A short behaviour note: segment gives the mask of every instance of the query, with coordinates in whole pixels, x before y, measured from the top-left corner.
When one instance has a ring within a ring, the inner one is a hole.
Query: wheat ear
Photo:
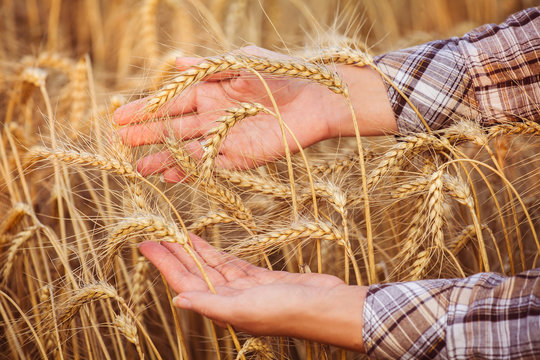
[[[149,98],[145,108],[146,112],[154,112],[168,101],[175,97],[187,88],[199,82],[209,76],[227,70],[251,69],[262,73],[306,79],[320,83],[336,93],[341,94],[347,92],[346,88],[339,77],[324,67],[312,64],[306,64],[284,60],[271,60],[255,56],[237,55],[230,54],[225,56],[219,57],[209,58],[200,64],[194,65],[189,69],[185,70],[168,84],[164,86],[154,95]]]
[[[281,247],[295,242],[299,239],[308,238],[323,240],[337,241],[337,244],[344,245],[342,234],[335,227],[323,222],[313,222],[311,223],[301,223],[294,225],[289,228],[255,236],[251,239],[240,244],[241,249],[248,249],[254,252],[259,252],[274,248]]]
[[[172,139],[167,139],[166,142],[167,147],[172,156],[179,167],[186,171],[188,176],[192,176],[202,180],[200,184],[206,194],[215,197],[215,199],[223,204],[239,219],[251,220],[252,216],[251,211],[246,207],[241,198],[237,194],[215,181],[215,180],[212,176],[207,179],[203,178],[198,166],[181,145]]]
[[[107,245],[107,253],[111,255],[115,254],[130,237],[145,235],[157,241],[164,241],[174,243],[178,243],[182,245],[186,245],[187,241],[185,234],[179,231],[176,225],[160,216],[151,214],[140,215],[126,218],[119,222],[111,232]]]
[[[427,207],[428,223],[433,234],[435,245],[440,248],[443,248],[444,244],[443,222],[444,224],[443,211],[444,198],[443,189],[443,173],[441,169],[432,175],[429,182],[430,182],[428,189],[427,200]]]
[[[490,139],[503,134],[510,135],[522,134],[525,135],[540,135],[540,125],[536,122],[526,120],[522,122],[518,122],[507,124],[501,124],[492,126],[488,130],[488,136]]]
[[[275,360],[276,358],[270,346],[266,343],[260,338],[251,337],[247,340],[244,343],[241,350],[237,355],[236,360],[240,359],[242,355],[253,352],[257,354],[257,359],[271,360]]]
[[[31,216],[33,212],[31,207],[25,203],[19,202],[14,204],[12,208],[5,214],[1,223],[0,224],[0,235],[4,235],[19,224],[25,215],[29,215]],[[2,240],[0,244],[4,241]]]
[[[358,165],[358,154],[348,155],[343,158],[339,158],[322,164],[312,166],[310,169],[313,175],[324,176],[332,175],[335,176],[340,175],[341,173],[349,171]],[[364,155],[367,161],[373,154],[369,149],[365,148]]]
[[[291,194],[289,186],[263,177],[253,175],[247,172],[234,171],[223,169],[218,169],[216,173],[220,178],[237,186],[250,189],[254,192],[280,198],[290,198]]]
[[[412,269],[409,275],[410,281],[415,281],[423,278],[426,272],[426,269],[429,263],[430,259],[431,252],[428,250],[423,250],[418,253],[414,262],[412,265]]]
[[[132,318],[124,314],[120,314],[114,318],[112,325],[119,330],[120,333],[125,337],[127,341],[133,344],[136,348],[139,355],[140,359],[144,359],[144,355],[140,344],[136,326]]]
[[[20,232],[13,237],[10,247],[7,251],[6,256],[2,270],[1,275],[1,281],[3,285],[8,281],[10,272],[13,266],[18,251],[23,244],[32,237],[39,228],[39,226],[32,226]]]
[[[28,156],[31,162],[47,159],[55,159],[69,164],[87,166],[124,176],[130,178],[139,178],[142,176],[137,173],[130,163],[114,159],[110,159],[100,155],[86,152],[71,150],[51,149],[39,146],[30,149]]]
[[[202,157],[201,161],[203,165],[202,174],[203,177],[209,177],[212,168],[214,164],[215,159],[218,155],[220,146],[230,129],[238,122],[247,117],[254,116],[261,112],[265,112],[266,110],[264,106],[256,103],[240,103],[238,107],[231,108],[226,110],[228,114],[223,116],[216,121],[220,124],[206,133],[207,139],[204,143],[206,149]]]
[[[395,145],[387,152],[386,152],[376,168],[368,176],[368,186],[371,187],[375,185],[379,180],[393,168],[397,167],[401,164],[403,160],[419,153],[424,150],[427,145],[434,149],[440,150],[449,145],[446,139],[439,139],[432,135],[426,134],[415,134],[417,135],[404,137],[399,143]]]

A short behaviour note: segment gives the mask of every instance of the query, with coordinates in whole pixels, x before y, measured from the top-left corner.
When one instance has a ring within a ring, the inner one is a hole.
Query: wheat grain
[[[202,167],[202,177],[209,177],[215,159],[219,152],[221,144],[227,134],[234,125],[247,117],[254,116],[261,112],[266,112],[265,106],[255,103],[240,103],[238,107],[225,110],[228,114],[223,116],[216,121],[220,124],[206,133],[207,138],[204,143],[205,147],[205,151],[201,159]]]
[[[44,147],[39,146],[29,149],[28,156],[31,162],[47,159],[54,159],[73,165],[78,165],[87,166],[117,174],[129,178],[139,178],[142,176],[137,173],[131,164],[120,160],[107,158],[101,155],[85,152],[73,150],[50,149]]]
[[[291,197],[290,187],[281,183],[245,172],[234,171],[223,169],[219,169],[215,172],[220,178],[224,180],[240,187],[247,188],[256,193],[274,196],[274,197],[287,199]]]
[[[32,216],[33,212],[32,208],[26,203],[19,202],[14,204],[12,208],[5,214],[3,219],[0,225],[0,235],[4,236],[8,232],[15,227],[20,223],[24,216],[29,215],[27,216]],[[5,238],[3,237],[0,243],[3,243]]]
[[[444,246],[444,235],[442,227],[444,223],[443,212],[444,197],[443,190],[443,174],[442,170],[438,170],[430,177],[427,198],[427,203],[428,223],[433,234],[435,245],[441,248]]]
[[[256,353],[259,359],[272,360],[276,359],[271,347],[260,338],[250,337],[243,345],[241,351],[237,355],[236,360],[240,359],[242,355],[250,353]]]
[[[20,232],[13,237],[11,244],[9,248],[6,253],[6,256],[3,262],[3,266],[0,278],[3,285],[5,285],[9,279],[10,272],[14,264],[15,259],[19,249],[24,243],[30,239],[39,228],[39,226],[32,226]]]

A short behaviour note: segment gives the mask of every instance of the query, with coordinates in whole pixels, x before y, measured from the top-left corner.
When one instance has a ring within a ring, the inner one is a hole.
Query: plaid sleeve
[[[445,40],[434,41],[418,46],[385,54],[375,58],[376,64],[411,101],[432,129],[438,129],[449,125],[454,119],[465,118],[474,120],[484,125],[521,118],[540,122],[540,7],[534,7],[512,15],[501,25],[488,24],[478,28],[460,38],[456,37]],[[425,131],[425,127],[413,109],[395,89],[387,84],[388,94],[401,133],[411,133]]]
[[[364,305],[364,321],[363,338],[367,353],[373,359],[533,359],[540,358],[540,268],[527,271],[512,277],[506,277],[493,273],[481,273],[464,279],[434,280],[374,285],[370,286]]]

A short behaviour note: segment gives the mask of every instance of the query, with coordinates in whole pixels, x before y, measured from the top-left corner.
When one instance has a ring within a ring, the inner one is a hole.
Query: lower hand
[[[219,251],[195,235],[191,235],[192,243],[204,270],[215,288],[215,295],[210,291],[193,259],[179,244],[147,242],[142,243],[139,249],[161,272],[171,287],[178,295],[175,299],[175,306],[195,311],[213,320],[219,325],[231,324],[236,328],[254,335],[283,336],[297,337],[347,348],[358,351],[363,351],[362,335],[362,309],[367,287],[355,286],[348,286],[337,277],[323,274],[301,274],[266,270],[230,255]]]

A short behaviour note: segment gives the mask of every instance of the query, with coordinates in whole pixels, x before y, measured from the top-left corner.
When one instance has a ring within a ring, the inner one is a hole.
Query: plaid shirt
[[[390,359],[432,359],[436,358],[467,359],[471,358],[492,359],[527,359],[540,358],[540,269],[534,269],[509,278],[491,272],[479,274],[463,279],[437,280],[371,285],[364,306],[364,323],[363,338],[367,353],[373,358]],[[382,55],[376,58],[378,65],[409,98],[433,130],[449,125],[453,119],[464,117],[475,120],[485,125],[519,118],[540,121],[540,8],[536,7],[513,15],[501,25],[485,25],[459,38],[431,42],[423,45]],[[425,127],[413,110],[391,86],[387,89],[401,133],[425,131]]]
[[[482,124],[490,124],[514,119],[518,117],[540,122],[540,6],[511,15],[502,25],[485,25],[474,30],[460,38],[434,41],[418,46],[393,52],[376,57],[375,61],[381,70],[391,78],[417,108],[432,130],[447,126],[455,119],[464,118],[473,119]],[[424,125],[410,106],[394,88],[389,86],[388,93],[401,133],[412,133],[426,130]]]

